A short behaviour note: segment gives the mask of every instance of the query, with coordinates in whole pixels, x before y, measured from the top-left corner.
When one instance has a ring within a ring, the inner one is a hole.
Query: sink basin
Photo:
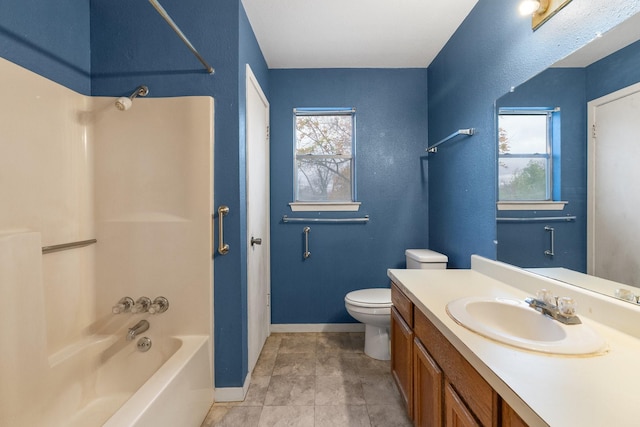
[[[451,301],[446,308],[450,317],[463,326],[483,336],[505,344],[528,350],[551,354],[568,355],[594,355],[606,351],[606,341],[586,324],[573,325],[565,325],[542,314],[530,307],[524,301],[506,298],[467,297]]]

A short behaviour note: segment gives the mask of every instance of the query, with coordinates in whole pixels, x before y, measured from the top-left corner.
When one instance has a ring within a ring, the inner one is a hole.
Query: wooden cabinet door
[[[471,412],[466,406],[448,381],[445,381],[444,405],[445,419],[445,427],[480,427]]]
[[[512,408],[503,400],[501,407],[501,427],[529,427]]]
[[[392,307],[391,314],[391,371],[406,406],[409,417],[412,418],[413,408],[413,372],[412,359],[413,332],[394,307]]]
[[[417,427],[438,427],[442,426],[442,405],[443,375],[442,371],[436,363],[427,352],[421,342],[416,338],[414,338],[413,358],[414,386],[414,425]]]

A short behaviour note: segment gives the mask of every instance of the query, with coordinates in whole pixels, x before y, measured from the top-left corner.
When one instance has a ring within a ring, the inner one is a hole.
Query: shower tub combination
[[[198,336],[183,336],[165,339],[162,343],[154,343],[148,352],[142,353],[135,349],[135,344],[131,343],[123,348],[106,363],[98,368],[90,380],[95,388],[96,397],[88,403],[67,422],[69,427],[99,426],[112,427],[175,426],[199,426],[211,405],[213,395],[209,376],[201,374],[207,372],[210,362],[208,349],[209,343],[208,337]]]
[[[213,99],[209,97],[137,98],[122,111],[114,106],[115,99],[83,96],[0,58],[0,90],[7,101],[0,117],[3,134],[0,145],[0,191],[4,200],[10,200],[11,209],[0,209],[0,282],[5,303],[0,313],[0,425],[16,427],[46,426],[67,427],[199,426],[213,402],[212,355],[212,253],[211,222],[213,187]],[[166,313],[112,313],[112,306],[126,295],[136,299],[144,295],[152,298],[161,295],[171,301]],[[128,329],[144,318],[151,326],[141,335],[150,338],[153,345],[145,352],[139,351],[135,341],[126,340]],[[94,244],[50,253],[42,248],[89,240]]]

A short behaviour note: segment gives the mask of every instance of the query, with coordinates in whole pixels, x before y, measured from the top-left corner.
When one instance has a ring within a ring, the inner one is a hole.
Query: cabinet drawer
[[[399,288],[396,284],[392,282],[391,285],[391,294],[392,304],[400,314],[409,327],[413,328],[413,303],[409,299]]]
[[[414,332],[427,351],[443,371],[453,388],[483,426],[492,426],[495,420],[497,420],[499,397],[492,388],[471,365],[439,331],[426,317],[422,312],[416,310],[414,314]]]

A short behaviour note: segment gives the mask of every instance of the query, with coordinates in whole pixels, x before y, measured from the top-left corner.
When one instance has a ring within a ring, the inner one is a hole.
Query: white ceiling
[[[400,68],[427,67],[446,43],[474,6],[478,0],[242,0],[250,22],[269,68]]]

